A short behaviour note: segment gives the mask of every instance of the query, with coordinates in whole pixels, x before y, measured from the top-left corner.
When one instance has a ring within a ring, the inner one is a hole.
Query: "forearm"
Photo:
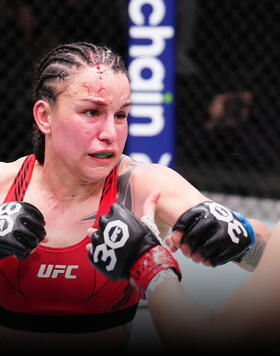
[[[178,279],[173,278],[165,281],[156,288],[151,294],[148,300],[149,307],[155,327],[163,343],[168,349],[175,350],[194,351],[198,350],[200,351],[204,349],[204,345],[209,345],[211,343],[209,339],[209,331],[211,316],[211,312],[197,303],[188,295],[183,290]]]
[[[214,310],[206,309],[196,302],[182,289],[178,280],[174,279],[167,280],[158,286],[151,294],[148,300],[149,307],[155,327],[166,349],[193,352],[216,352],[263,350],[269,348],[273,349],[278,344],[280,324],[278,301],[280,297],[278,286],[271,295],[271,284],[267,281],[259,285],[259,277],[255,278],[253,273],[251,279],[242,286],[221,306]]]
[[[190,297],[182,288],[178,280],[174,279],[169,279],[158,286],[151,294],[148,300],[149,307],[155,327],[165,347],[173,351],[202,352],[219,352],[233,350],[238,350],[242,347],[246,347],[251,344],[249,341],[249,336],[254,337],[251,326],[255,324],[256,320],[254,312],[256,308],[246,308],[241,302],[244,296],[235,296],[233,300],[225,304],[224,306],[213,311],[202,306]],[[246,299],[247,292],[244,294]]]
[[[268,227],[258,220],[254,219],[248,219],[250,222],[255,232],[255,243],[253,248],[248,251],[246,255],[243,256],[241,262],[238,263],[239,266],[244,269],[250,272],[251,272],[255,269],[259,262],[263,254],[265,248],[270,237],[271,232]]]

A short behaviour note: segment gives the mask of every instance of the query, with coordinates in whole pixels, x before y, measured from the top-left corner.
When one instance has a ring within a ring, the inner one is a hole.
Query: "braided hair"
[[[71,77],[74,68],[78,69],[82,67],[104,65],[108,67],[116,73],[120,72],[128,75],[123,59],[117,54],[107,47],[99,46],[85,42],[75,42],[77,43],[63,44],[58,46],[53,49],[42,58],[35,69],[35,75],[33,89],[33,95],[35,101],[43,99],[53,103],[55,103],[58,93],[58,85],[59,81],[63,81],[67,78]],[[45,154],[45,135],[41,132],[36,123],[34,123],[32,137],[33,151],[39,163],[43,165]]]

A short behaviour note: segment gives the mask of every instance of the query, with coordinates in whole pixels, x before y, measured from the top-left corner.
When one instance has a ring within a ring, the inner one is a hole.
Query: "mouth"
[[[103,151],[105,152],[100,152],[93,154],[88,154],[92,157],[102,159],[108,159],[113,157],[115,155],[111,152],[109,152]]]

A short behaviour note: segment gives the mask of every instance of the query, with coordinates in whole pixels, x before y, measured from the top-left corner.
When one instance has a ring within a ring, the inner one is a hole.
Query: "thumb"
[[[158,191],[154,191],[147,197],[143,205],[143,215],[145,215],[150,216],[153,220],[155,217],[155,213],[157,204],[159,200],[161,193]]]
[[[92,227],[88,228],[87,232],[89,237],[93,237],[92,236],[95,231],[97,231],[97,229]]]
[[[155,191],[148,196],[143,205],[143,212],[145,214],[141,217],[141,221],[152,231],[155,236],[159,239],[160,235],[160,231],[159,231],[157,226],[154,221],[156,208],[159,199],[161,194],[157,191]]]
[[[90,227],[89,229],[88,227],[87,233],[88,231],[88,235],[91,239],[95,231],[97,231],[97,229]],[[92,248],[92,244],[90,243],[89,242],[86,246],[87,251],[88,251]]]

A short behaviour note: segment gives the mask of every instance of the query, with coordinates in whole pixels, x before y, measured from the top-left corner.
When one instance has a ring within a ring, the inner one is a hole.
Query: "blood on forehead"
[[[82,82],[82,87],[86,88],[88,91],[88,95],[91,96],[95,96],[100,95],[105,98],[104,94],[105,88],[99,85],[101,84],[96,81],[92,81],[94,82]]]
[[[99,101],[104,101],[106,97],[106,92],[105,87],[104,87],[102,82],[103,80],[103,71],[100,67],[98,63],[96,66],[97,74],[97,79],[90,81],[82,82],[82,87],[86,88],[88,91],[88,96],[92,96],[101,98],[103,99]]]

